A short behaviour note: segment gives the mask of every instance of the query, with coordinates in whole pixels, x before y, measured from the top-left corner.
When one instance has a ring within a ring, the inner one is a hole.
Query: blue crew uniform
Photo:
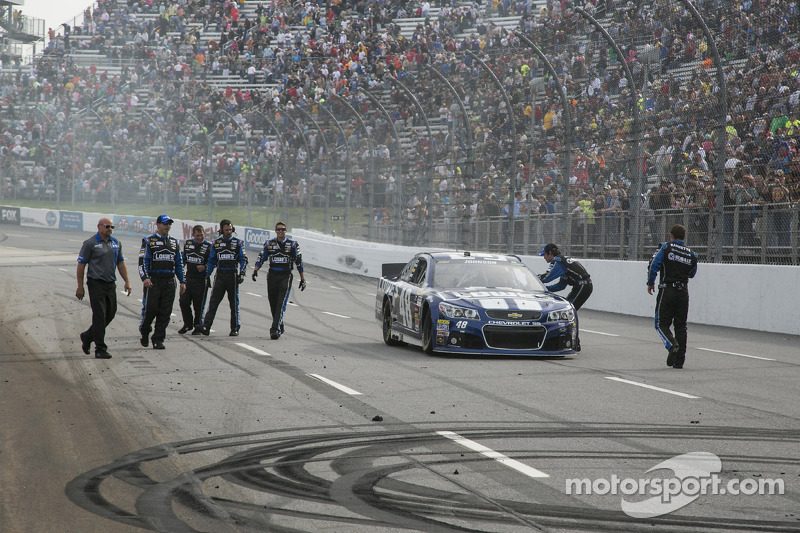
[[[176,275],[181,285],[185,283],[183,266],[179,243],[177,239],[169,235],[165,237],[155,233],[143,239],[140,254],[139,276],[144,281],[149,278],[152,284],[150,288],[145,288],[143,297],[144,311],[140,329],[142,346],[147,346],[147,342],[151,329],[151,324],[155,318],[155,324],[151,340],[155,348],[161,346],[166,337],[166,332],[174,302],[176,289],[175,279]]]
[[[670,242],[661,243],[659,248],[651,258],[648,268],[647,286],[652,287],[658,274],[659,280],[655,311],[655,327],[664,345],[671,353],[668,363],[671,361],[676,368],[682,368],[685,360],[687,337],[687,321],[689,305],[688,280],[696,275],[698,256],[681,240],[675,239]],[[670,330],[670,326],[674,326],[674,337]]]
[[[206,277],[210,279],[215,269],[217,274],[213,284],[208,308],[203,319],[203,327],[205,332],[209,332],[219,305],[227,293],[231,311],[230,327],[231,335],[238,335],[241,326],[239,310],[238,286],[243,280],[248,263],[244,248],[244,241],[232,236],[227,239],[223,236],[219,236],[212,244],[206,270]]]
[[[577,312],[593,292],[593,285],[589,274],[581,263],[560,253],[557,246],[553,244],[547,244],[539,255],[543,256],[546,252],[553,255],[546,272],[540,275],[541,281],[546,284],[546,288],[553,293],[564,289],[569,285],[571,289],[566,298],[573,306],[576,312],[576,324],[578,324]],[[579,335],[575,342],[575,351],[581,351]]]
[[[266,242],[255,265],[259,270],[264,263],[268,263],[268,273],[267,284],[268,298],[273,319],[270,329],[270,337],[275,339],[284,332],[283,319],[290,294],[293,277],[292,272],[295,265],[302,278],[303,271],[302,257],[298,242],[287,237],[280,241],[277,237],[271,239]]]
[[[186,276],[187,290],[180,296],[179,301],[184,327],[179,333],[184,333],[193,327],[199,335],[202,322],[207,293],[207,279],[205,270],[199,271],[198,266],[206,267],[210,257],[211,249],[213,245],[210,241],[204,239],[200,244],[193,239],[188,239],[184,244],[182,256],[183,262],[186,268]]]

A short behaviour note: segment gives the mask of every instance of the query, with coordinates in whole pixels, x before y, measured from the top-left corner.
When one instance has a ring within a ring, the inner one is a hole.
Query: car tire
[[[391,307],[389,300],[386,300],[383,305],[382,316],[382,325],[383,339],[385,343],[390,346],[399,346],[403,344],[402,342],[392,338],[392,331],[391,326],[392,322]]]
[[[425,353],[430,354],[434,354],[434,330],[430,312],[427,308],[423,311],[421,326],[421,334],[422,348]]]

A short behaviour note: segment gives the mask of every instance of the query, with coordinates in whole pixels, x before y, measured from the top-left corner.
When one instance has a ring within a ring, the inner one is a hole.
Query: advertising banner
[[[244,234],[245,248],[248,250],[256,250],[260,251],[263,247],[264,243],[271,237],[271,232],[267,230],[245,227]]]
[[[20,225],[21,222],[20,209],[19,207],[4,206],[0,206],[0,224],[7,224]]]
[[[60,211],[58,223],[59,229],[66,230],[83,231],[83,213],[79,212]],[[50,217],[48,212],[48,225],[50,222]]]
[[[115,230],[119,233],[130,234],[142,237],[152,234],[155,230],[155,219],[148,217],[124,216],[116,216],[114,219]]]

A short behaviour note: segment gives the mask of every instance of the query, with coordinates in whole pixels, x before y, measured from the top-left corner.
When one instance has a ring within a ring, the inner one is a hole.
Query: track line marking
[[[331,288],[338,290],[346,290],[345,288],[336,286],[328,286]]]
[[[543,472],[495,451],[476,442],[468,439],[454,432],[448,431],[436,431],[437,434],[453,441],[462,446],[477,452],[521,473],[534,478],[547,478],[551,476]]]
[[[337,317],[346,319],[350,319],[351,317],[334,313],[325,311],[322,313]]]
[[[318,380],[327,384],[347,394],[354,395],[361,395],[362,393],[324,377],[317,374],[307,374],[308,376]]]
[[[259,355],[265,356],[269,356],[270,354],[264,351],[244,343],[240,343],[238,342],[234,344],[238,346],[239,346]]]
[[[580,328],[580,332],[585,332],[590,333],[607,336],[618,337],[621,335],[590,330]]]
[[[246,292],[246,294],[258,297],[264,297],[260,294],[250,292]]]
[[[675,395],[686,398],[693,399],[698,399],[701,397],[684,393],[650,385],[638,382],[616,377],[606,377],[606,379],[612,380],[637,386],[657,391]]]
[[[17,234],[9,233],[5,233],[6,236],[17,237],[29,238],[29,236],[27,235]],[[81,242],[83,242],[82,240]]]
[[[60,267],[57,269],[63,272],[67,272],[69,271],[63,268]]]
[[[711,349],[698,347],[694,349],[705,351],[724,354],[740,356],[741,357],[750,358],[768,361],[776,361],[776,359],[769,358],[757,356],[738,353]]]

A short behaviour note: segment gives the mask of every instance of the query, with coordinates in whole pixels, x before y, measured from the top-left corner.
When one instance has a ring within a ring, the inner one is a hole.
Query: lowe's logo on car
[[[246,248],[251,249],[262,249],[264,244],[269,240],[270,236],[269,231],[265,230],[249,228],[245,228],[244,240]]]
[[[468,292],[454,291],[453,294],[458,298],[509,298],[522,296],[519,291],[497,291],[484,290],[480,291],[472,291]]]

